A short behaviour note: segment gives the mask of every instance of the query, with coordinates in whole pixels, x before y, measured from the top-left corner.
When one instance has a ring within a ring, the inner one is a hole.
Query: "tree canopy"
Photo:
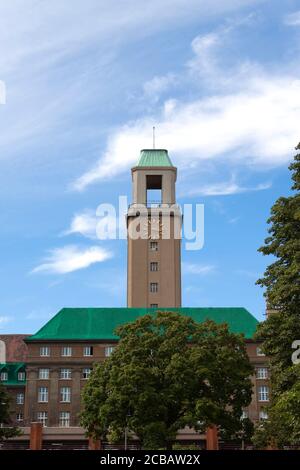
[[[0,426],[0,442],[7,438],[14,437],[20,434],[19,429],[11,425],[10,414],[9,412],[10,408],[10,398],[4,386],[0,382],[0,424],[3,426]]]
[[[293,397],[299,393],[299,377],[298,366],[292,363],[292,345],[295,340],[300,340],[300,153],[297,153],[289,168],[292,174],[292,194],[288,197],[281,197],[276,201],[271,210],[271,215],[268,221],[269,227],[269,234],[260,250],[265,255],[270,255],[275,259],[267,268],[262,279],[257,282],[265,289],[265,294],[269,307],[276,310],[258,327],[257,338],[263,340],[262,349],[270,357],[271,369],[272,401],[269,410],[269,421],[260,427],[258,441],[264,435],[265,439],[278,445],[289,444],[295,444],[295,436],[300,436],[300,419],[291,419],[288,425],[283,426],[283,422],[288,424],[288,416],[292,416],[287,410],[288,397]],[[296,417],[300,410],[295,407],[294,416]],[[290,402],[296,405],[297,401],[293,398]],[[295,149],[300,151],[300,143]]]
[[[80,421],[91,437],[104,439],[120,440],[126,427],[140,439],[143,447],[155,449],[167,446],[175,439],[178,430],[188,426],[202,432],[210,425],[216,424],[226,437],[238,437],[245,428],[245,424],[241,420],[242,411],[251,401],[251,382],[250,377],[252,370],[245,348],[243,337],[229,332],[226,325],[218,325],[211,321],[200,324],[188,317],[172,312],[159,312],[155,315],[147,315],[118,328],[116,332],[120,338],[118,345],[110,358],[95,366],[83,392],[83,408]]]

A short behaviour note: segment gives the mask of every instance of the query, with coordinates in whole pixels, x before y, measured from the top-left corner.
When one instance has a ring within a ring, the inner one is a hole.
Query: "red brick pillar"
[[[212,426],[208,428],[207,427],[206,436],[206,449],[209,450],[219,450],[218,439],[218,431],[216,426]]]
[[[31,423],[30,434],[30,450],[41,450],[42,448],[42,423],[38,422],[33,422]]]
[[[101,448],[101,441],[99,440],[95,440],[91,437],[89,437],[88,446],[88,450],[100,450]]]

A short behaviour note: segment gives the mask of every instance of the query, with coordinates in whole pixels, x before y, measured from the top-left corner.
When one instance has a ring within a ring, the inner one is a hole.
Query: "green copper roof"
[[[8,380],[6,381],[1,381],[1,385],[2,384],[6,386],[25,386],[26,382],[26,380],[18,380],[18,372],[23,371],[25,372],[25,363],[21,362],[18,362],[14,363],[0,363],[0,375],[2,371],[3,372],[7,372],[8,376]]]
[[[26,341],[42,340],[115,340],[119,338],[113,333],[117,326],[129,322],[131,322],[148,313],[154,314],[158,309],[136,308],[63,308],[35,334],[27,338]],[[231,332],[239,333],[243,333],[246,338],[251,339],[256,329],[258,322],[245,308],[162,308],[161,311],[174,311],[192,317],[195,321],[200,322],[210,319],[218,323],[227,323]]]
[[[137,164],[138,167],[171,167],[173,166],[171,161],[168,155],[168,151],[164,149],[143,149],[145,150],[141,150],[139,160]]]

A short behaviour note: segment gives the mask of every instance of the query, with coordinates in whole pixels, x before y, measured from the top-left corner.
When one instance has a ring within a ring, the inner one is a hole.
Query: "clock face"
[[[144,223],[141,231],[143,238],[153,239],[157,239],[161,238],[162,234],[163,225],[160,219],[158,218],[148,218],[148,222]]]

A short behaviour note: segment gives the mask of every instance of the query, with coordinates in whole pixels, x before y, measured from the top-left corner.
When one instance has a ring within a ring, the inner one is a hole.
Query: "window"
[[[69,357],[72,356],[72,348],[69,346],[64,346],[63,348],[62,346],[61,356],[65,357]]]
[[[150,250],[153,251],[158,251],[158,242],[152,241],[150,243]]]
[[[20,371],[19,373],[18,371],[18,381],[25,381],[25,378],[26,376],[24,371]]]
[[[70,412],[60,412],[59,417],[59,426],[62,427],[69,427],[70,425]]]
[[[16,398],[16,402],[19,406],[20,405],[24,404],[24,393],[17,393]]]
[[[16,416],[16,421],[19,422],[23,421],[24,417],[23,413],[17,413]]]
[[[40,412],[38,412],[37,415],[37,421],[42,423],[43,427],[46,427],[47,425],[48,417],[48,413],[44,411]]]
[[[259,420],[267,420],[268,418],[268,413],[266,411],[262,410],[259,413]]]
[[[8,373],[6,371],[2,371],[4,372],[1,372],[0,379],[2,381],[7,381],[8,379]]]
[[[71,388],[69,387],[61,387],[60,392],[60,401],[62,402],[69,403],[71,400]]]
[[[49,357],[50,355],[50,348],[47,346],[44,346],[40,347],[40,356],[43,357]]]
[[[93,356],[93,347],[91,346],[87,346],[83,348],[83,355],[86,356]]]
[[[265,355],[262,351],[260,347],[257,347],[256,352],[257,356],[265,356]]]
[[[105,347],[105,356],[107,357],[111,356],[111,355],[113,352],[115,348],[113,347],[115,346],[107,346],[109,347]]]
[[[150,308],[158,308],[158,304],[150,304]]]
[[[39,369],[39,379],[46,380],[50,379],[49,378],[49,369],[47,368],[43,368]]]
[[[91,368],[84,368],[82,372],[82,375],[83,379],[88,379],[90,375],[91,371]]]
[[[257,380],[258,379],[268,379],[268,369],[264,367],[260,367],[262,368],[257,368],[256,373]]]
[[[151,272],[155,272],[158,271],[158,262],[150,262],[150,270]]]
[[[38,390],[38,402],[44,403],[48,402],[48,388],[46,387],[39,387]]]
[[[260,386],[258,389],[258,397],[259,401],[265,402],[269,401],[269,387],[265,386]]]
[[[241,419],[247,419],[248,417],[248,412],[245,410],[243,410],[242,414]]]
[[[67,368],[64,368],[60,370],[60,379],[67,379],[65,380],[71,379],[72,373],[71,369]]]
[[[150,282],[150,292],[153,293],[157,293],[158,291],[158,283],[156,283],[152,282],[151,284]]]

